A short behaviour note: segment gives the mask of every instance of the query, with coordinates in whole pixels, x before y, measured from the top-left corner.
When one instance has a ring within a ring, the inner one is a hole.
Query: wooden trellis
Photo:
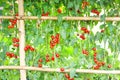
[[[54,69],[56,68],[42,68],[34,67],[20,66],[1,66],[0,69],[10,69],[23,70],[31,70],[35,71],[33,70],[44,72],[61,72],[59,68]],[[76,69],[76,73],[89,73],[102,74],[120,74],[120,70],[96,70],[82,69]],[[65,72],[69,72],[72,70],[70,69],[65,69],[64,73]]]
[[[19,21],[19,29],[20,41],[20,45],[19,49],[20,48],[19,52],[20,58],[20,66],[0,66],[0,69],[15,69],[20,70],[20,79],[22,80],[26,80],[26,70],[33,70],[45,72],[60,72],[60,70],[58,67],[57,69],[51,68],[45,68],[31,67],[27,67],[25,64],[25,53],[24,49],[25,45],[25,34],[24,23],[24,19],[33,19],[48,20],[57,20],[57,17],[43,17],[39,18],[36,16],[24,16],[24,7],[23,5],[24,1],[22,0],[18,0],[18,4],[19,16],[17,18]],[[120,70],[94,70],[80,69],[76,69],[76,73],[90,73],[105,74],[120,74]],[[69,16],[61,18],[64,20],[86,20],[84,21],[89,20],[95,20],[99,21],[101,20],[100,17],[70,17]],[[120,21],[120,17],[107,17],[106,16],[105,21]],[[14,16],[0,16],[0,19],[13,19],[16,17]],[[70,69],[67,69],[63,72],[70,72]]]
[[[43,16],[40,18],[39,18],[36,16],[20,16],[22,15],[16,17],[14,16],[0,16],[0,19],[12,19],[16,18],[20,20],[28,19],[32,19],[32,20],[36,19],[45,20],[58,20],[58,18],[56,17]],[[71,17],[67,16],[62,18],[64,20],[81,20],[86,21],[90,20],[99,21],[101,20],[100,17]],[[107,17],[106,16],[105,21],[120,21],[120,17]]]

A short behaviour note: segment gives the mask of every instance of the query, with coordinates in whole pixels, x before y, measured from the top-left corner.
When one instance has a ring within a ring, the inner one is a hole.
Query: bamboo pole
[[[60,69],[61,68],[55,68],[57,69],[53,68],[44,68],[32,67],[18,66],[0,66],[0,70],[4,69],[17,70],[31,70],[35,71],[48,72],[61,72]],[[84,73],[97,74],[120,74],[120,70],[96,70],[82,69],[76,69],[76,73]],[[72,70],[70,69],[65,69],[64,73],[65,72],[69,72]]]
[[[19,22],[19,33],[20,39],[19,37],[20,41],[19,51],[20,59],[20,66],[25,66],[25,53],[24,49],[25,45],[25,33],[24,24],[24,20],[20,19]],[[24,15],[24,11],[23,0],[18,0],[18,5],[19,15],[23,16]],[[26,80],[26,70],[20,70],[20,79],[22,80]]]
[[[88,20],[100,21],[101,20],[100,17],[73,17],[68,16],[61,18],[64,20],[79,20],[90,21]],[[21,19],[29,19],[33,20],[37,19],[46,20],[58,20],[58,17],[42,16],[43,17],[39,18],[36,16],[19,16],[16,18]],[[120,17],[106,17],[105,20],[108,21],[120,21]],[[13,19],[16,17],[14,16],[0,16],[0,19]]]

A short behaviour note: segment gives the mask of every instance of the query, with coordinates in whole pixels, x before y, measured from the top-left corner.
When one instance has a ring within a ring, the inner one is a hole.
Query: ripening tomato
[[[39,64],[38,67],[41,68],[42,66],[42,64]]]
[[[104,29],[102,29],[101,32],[102,34],[104,31]]]
[[[67,80],[74,80],[74,78],[70,78]]]
[[[97,65],[96,64],[93,68],[93,69],[98,70],[100,67]]]
[[[53,34],[51,37],[52,40],[55,38]]]
[[[18,16],[18,13],[16,13],[15,16]]]
[[[91,11],[91,12],[97,14],[99,17],[100,12],[95,9],[94,9],[92,10]]]
[[[83,9],[90,4],[89,3],[89,2],[84,1],[83,3],[82,1],[82,9]]]
[[[19,47],[19,44],[18,43],[14,43],[13,46],[15,47]]]
[[[52,56],[51,59],[53,62],[55,60],[54,56]]]
[[[49,58],[50,57],[49,54],[46,54],[46,58]]]
[[[24,51],[27,51],[29,49],[26,47],[25,46]]]
[[[34,51],[36,50],[32,47],[30,47],[31,52],[32,51]]]
[[[87,30],[87,28],[85,27],[81,27],[82,32],[83,31]]]
[[[82,53],[88,55],[89,54],[87,50],[85,48],[84,50],[83,48]]]
[[[91,32],[88,30],[86,30],[83,32],[89,34]]]
[[[9,28],[14,28],[14,26],[13,25],[9,25],[8,28],[11,29]]]
[[[9,57],[11,58],[14,57],[14,53],[10,53]]]
[[[102,66],[106,65],[105,64],[105,62],[101,62]]]
[[[57,52],[56,54],[56,58],[59,58],[60,56]]]
[[[62,13],[62,10],[60,8],[56,11],[59,13]]]
[[[82,33],[79,37],[83,40],[85,40],[85,37]]]
[[[110,64],[106,67],[111,68],[112,66]]]
[[[18,56],[16,55],[14,55],[14,58],[18,58]]]
[[[10,54],[10,52],[6,52],[6,56],[9,56]]]
[[[97,51],[96,50],[95,46],[94,48],[92,48],[93,51]]]
[[[49,62],[51,60],[48,58],[46,58],[46,62]]]
[[[64,75],[68,80],[70,78],[69,74],[65,73]]]
[[[64,72],[65,69],[64,68],[60,68],[60,71],[63,72]]]
[[[37,61],[41,63],[42,62],[42,58],[41,58]]]

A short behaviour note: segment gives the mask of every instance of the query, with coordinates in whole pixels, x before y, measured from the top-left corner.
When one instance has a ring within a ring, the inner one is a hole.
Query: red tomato
[[[62,10],[60,8],[56,11],[59,13],[62,13]]]
[[[32,51],[34,51],[36,50],[32,47],[30,47],[31,52]]]
[[[82,33],[79,37],[83,40],[85,40],[85,37]]]
[[[42,62],[42,58],[41,58],[37,61],[41,63]]]
[[[19,44],[18,43],[14,43],[13,46],[15,47],[19,47]]]
[[[60,56],[57,52],[56,54],[56,58],[59,58]]]
[[[64,68],[60,68],[60,71],[63,72],[64,72],[65,69]]]
[[[37,66],[41,68],[42,66],[42,64],[40,64]]]
[[[106,67],[111,68],[112,66],[110,64]]]
[[[51,59],[53,62],[55,60],[54,56],[52,56]]]
[[[51,60],[48,58],[46,58],[46,62],[49,62]]]
[[[69,74],[65,73],[64,75],[68,80],[70,78]]]
[[[25,47],[24,50],[27,51],[28,49],[29,48]]]
[[[92,48],[93,51],[97,51],[96,50],[95,46],[94,48]]]

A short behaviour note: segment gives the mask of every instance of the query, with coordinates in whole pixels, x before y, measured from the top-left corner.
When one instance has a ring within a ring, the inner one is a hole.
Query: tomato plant
[[[118,0],[62,0],[25,0],[24,2],[25,16],[38,16],[39,18],[42,16],[55,16],[59,19],[57,20],[24,20],[25,22],[25,37],[26,41],[25,46],[24,48],[26,57],[25,62],[26,60],[26,66],[30,66],[42,68],[59,68],[60,72],[61,73],[55,73],[57,72],[50,73],[35,71],[27,71],[27,79],[30,80],[100,80],[118,80],[120,79],[119,75],[115,75],[93,74],[88,74],[76,73],[75,70],[77,69],[81,69],[104,70],[119,70],[120,68],[120,53],[119,55],[120,49],[120,36],[120,27],[119,29],[120,23],[115,21],[108,22],[104,20],[107,17],[116,17],[116,16],[120,17],[120,12],[119,14],[120,8],[120,1]],[[19,56],[19,32],[18,19],[15,17],[19,16],[18,11],[18,1],[16,0],[2,0],[0,3],[0,7],[3,7],[3,10],[0,10],[0,15],[7,16],[13,16],[16,18],[14,19],[6,20],[2,20],[2,23],[0,23],[0,61],[1,61],[0,65],[3,66],[2,65],[6,66],[11,65],[18,66],[20,61]],[[19,75],[19,71],[15,70],[1,70],[0,73],[0,80],[18,80],[20,79]],[[61,18],[65,16],[92,17],[100,17],[100,21],[91,21],[93,20],[87,21],[66,21]],[[71,69],[72,70],[68,73],[63,72],[67,69]]]

